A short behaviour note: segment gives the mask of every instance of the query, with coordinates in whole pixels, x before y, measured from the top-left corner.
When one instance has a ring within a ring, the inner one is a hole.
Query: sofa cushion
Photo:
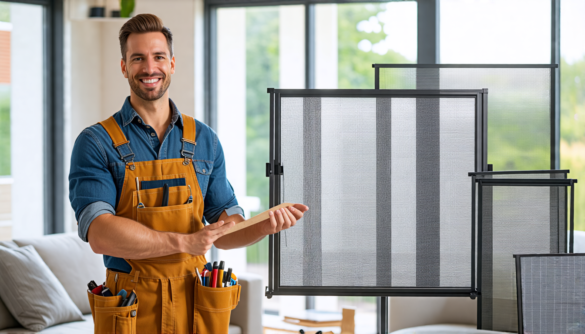
[[[82,314],[70,298],[61,284],[32,246],[28,246],[15,249],[10,249],[0,246],[0,296],[12,314],[22,326],[28,329],[40,331],[47,327],[57,324],[79,320],[82,320]]]
[[[0,330],[7,328],[19,326],[18,322],[14,318],[0,298]]]
[[[1,299],[0,300],[0,330],[7,328],[19,326],[18,322],[14,318]],[[19,247],[12,241],[0,241],[0,246],[13,249]]]
[[[14,249],[15,248],[19,248],[19,247],[15,242],[11,241],[0,241],[0,246],[2,246],[8,248]]]
[[[91,312],[86,291],[88,282],[94,280],[98,285],[105,281],[105,269],[102,256],[94,253],[88,243],[86,243],[79,239],[76,233],[69,233],[65,234],[57,234],[49,235],[37,238],[21,239],[15,239],[14,242],[21,247],[29,245],[33,246],[47,265],[64,287],[70,297],[83,314],[87,314]]]

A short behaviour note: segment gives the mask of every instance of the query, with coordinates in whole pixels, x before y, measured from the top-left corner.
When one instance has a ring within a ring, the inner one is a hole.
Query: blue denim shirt
[[[69,197],[79,225],[78,229],[80,238],[87,243],[87,235],[90,224],[99,215],[107,213],[115,214],[115,209],[119,203],[125,175],[125,165],[104,128],[97,124],[83,130],[76,140],[72,153],[69,180]],[[204,223],[215,223],[224,210],[230,215],[238,213],[243,215],[243,210],[239,207],[232,187],[227,178],[223,150],[215,132],[205,124],[196,120],[196,147],[193,159],[193,164],[204,201]],[[153,128],[148,126],[133,108],[128,97],[125,101],[121,110],[113,115],[129,142],[136,162],[167,159],[181,158],[183,120],[180,113],[171,100],[172,119],[161,144]],[[127,272],[131,272],[131,266],[123,259],[104,255],[104,264],[108,268]]]

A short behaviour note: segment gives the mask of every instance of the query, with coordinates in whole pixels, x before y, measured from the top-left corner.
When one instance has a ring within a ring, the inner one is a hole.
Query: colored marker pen
[[[232,268],[228,268],[228,270],[226,274],[226,280],[225,278],[224,283],[224,284],[226,288],[231,281]]]
[[[205,267],[201,273],[201,281],[203,286],[207,286],[207,277],[209,272]]]
[[[213,264],[213,268],[211,278],[211,286],[212,288],[216,288],[217,287],[218,271],[218,265],[216,260]]]
[[[225,264],[224,261],[220,261],[220,264],[218,270],[217,283],[216,287],[221,288],[223,284],[224,268]]]

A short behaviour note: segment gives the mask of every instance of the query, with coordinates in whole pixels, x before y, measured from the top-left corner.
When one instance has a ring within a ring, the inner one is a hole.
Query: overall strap
[[[119,153],[120,157],[131,170],[135,170],[134,159],[135,155],[131,149],[129,143],[117,122],[113,116],[112,116],[106,120],[98,123],[102,125],[112,140],[113,141],[113,145]]]
[[[196,126],[195,119],[184,114],[182,115],[183,123],[183,133],[181,154],[185,159],[182,165],[188,165],[192,159],[193,161],[195,147],[197,144],[195,140],[196,136]]]

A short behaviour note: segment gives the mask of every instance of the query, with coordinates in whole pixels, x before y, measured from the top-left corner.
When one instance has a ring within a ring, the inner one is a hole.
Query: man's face
[[[132,90],[137,96],[146,101],[153,101],[159,99],[166,93],[171,81],[171,74],[174,74],[175,60],[170,54],[165,36],[160,32],[134,33],[130,34],[127,40],[126,60],[121,60],[121,68],[124,75],[128,80]]]

